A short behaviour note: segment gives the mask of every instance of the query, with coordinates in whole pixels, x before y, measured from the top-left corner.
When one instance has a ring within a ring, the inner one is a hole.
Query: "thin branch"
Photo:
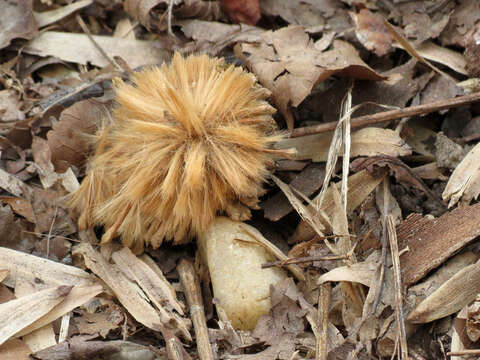
[[[327,342],[328,330],[329,318],[328,316],[330,307],[331,289],[330,283],[327,282],[320,285],[319,297],[318,302],[318,306],[317,319],[319,331],[318,337],[316,339],[316,353],[315,360],[327,360],[328,352]]]
[[[384,218],[387,225],[387,230],[390,246],[392,258],[394,278],[395,288],[395,314],[397,325],[400,349],[400,354],[399,358],[402,360],[408,360],[408,350],[406,338],[405,322],[403,310],[403,301],[402,290],[401,275],[399,255],[397,239],[395,226],[392,215],[389,214]]]
[[[276,266],[284,266],[290,264],[295,264],[308,262],[319,261],[325,261],[344,260],[349,258],[349,255],[339,255],[337,256],[313,256],[294,258],[290,258],[286,260],[281,260],[270,262],[263,264],[262,263],[262,268],[268,268]]]
[[[96,42],[85,23],[81,17],[77,14],[76,17],[77,21],[82,29],[95,47],[101,54],[109,63],[113,68],[122,71],[121,67],[110,57],[100,45]]]
[[[351,127],[356,128],[368,125],[371,125],[412,116],[431,113],[437,111],[453,108],[472,103],[480,100],[480,92],[475,93],[458,97],[452,99],[442,100],[416,106],[408,107],[403,109],[386,111],[368,115],[357,117],[351,119]],[[293,137],[297,137],[333,131],[337,125],[337,121],[333,121],[318,125],[294,129],[290,136]]]
[[[182,259],[178,265],[177,268],[190,310],[190,314],[194,327],[196,338],[198,354],[200,360],[212,360],[214,359],[211,345],[209,339],[201,293],[200,286],[192,261],[188,259]]]

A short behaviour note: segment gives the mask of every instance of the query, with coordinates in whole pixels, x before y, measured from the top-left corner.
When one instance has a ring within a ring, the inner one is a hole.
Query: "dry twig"
[[[462,96],[451,99],[437,101],[429,103],[397,110],[393,110],[357,117],[351,119],[351,128],[356,128],[368,125],[371,125],[412,116],[426,114],[446,109],[457,107],[475,102],[480,100],[480,92]],[[294,129],[291,134],[291,137],[297,137],[333,131],[337,125],[337,121],[333,121],[318,125]]]
[[[199,282],[197,277],[195,271],[192,261],[188,259],[182,259],[178,265],[177,268],[180,278],[189,306],[190,314],[194,327],[196,338],[198,352],[200,360],[213,360],[213,354],[208,335],[208,332]]]
[[[320,289],[318,303],[318,309],[317,316],[319,328],[319,333],[316,339],[316,355],[315,360],[326,360],[328,355],[327,341],[328,329],[328,324],[329,320],[328,316],[330,305],[331,289],[330,284],[331,283],[327,282],[320,285]]]

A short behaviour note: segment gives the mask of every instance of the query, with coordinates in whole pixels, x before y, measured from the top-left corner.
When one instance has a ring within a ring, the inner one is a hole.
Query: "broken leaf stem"
[[[356,128],[368,125],[371,125],[412,116],[431,113],[433,112],[456,107],[472,103],[480,100],[480,92],[470,94],[450,99],[437,101],[421,105],[408,107],[403,109],[391,110],[363,116],[357,117],[351,119],[351,128]],[[293,137],[298,137],[327,132],[335,130],[338,121],[334,121],[318,125],[294,129],[290,136]]]

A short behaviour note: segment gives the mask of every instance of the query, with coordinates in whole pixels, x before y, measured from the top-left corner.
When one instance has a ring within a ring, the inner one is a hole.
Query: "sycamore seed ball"
[[[133,73],[131,84],[118,80],[114,81],[117,105],[113,112],[113,119],[97,133],[94,154],[88,165],[88,174],[72,199],[72,207],[80,213],[79,224],[81,228],[104,226],[105,233],[101,240],[106,243],[117,236],[137,253],[142,252],[145,243],[157,248],[165,240],[184,243],[203,233],[218,214],[225,214],[240,221],[250,216],[248,208],[255,207],[262,192],[262,185],[272,165],[272,157],[277,153],[269,147],[282,137],[275,132],[276,127],[271,115],[276,111],[265,100],[271,93],[259,85],[253,75],[238,67],[227,65],[224,60],[203,55],[196,55],[185,58],[177,53],[170,64]]]

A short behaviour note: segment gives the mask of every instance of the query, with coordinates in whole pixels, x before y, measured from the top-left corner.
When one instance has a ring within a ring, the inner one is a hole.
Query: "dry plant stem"
[[[118,66],[118,65],[105,51],[95,40],[92,36],[88,28],[82,18],[77,14],[76,17],[77,21],[82,29],[95,47],[101,54],[109,63],[112,67],[118,70],[122,71],[121,67]]]
[[[431,113],[433,112],[456,107],[472,103],[480,100],[480,92],[462,96],[451,99],[437,101],[429,103],[397,110],[393,110],[357,117],[351,119],[351,128],[355,128],[400,119],[406,117]],[[337,122],[335,121],[318,125],[294,129],[290,136],[293,137],[297,137],[333,131],[337,127]]]
[[[291,264],[295,264],[308,262],[319,261],[328,261],[341,260],[345,260],[349,258],[349,255],[340,255],[338,256],[313,256],[294,258],[290,258],[286,260],[280,260],[262,264],[262,268],[269,268],[275,266],[280,266],[280,267]]]
[[[170,338],[166,343],[167,352],[168,354],[168,358],[171,360],[182,360],[184,359],[183,352],[181,347],[175,338]]]
[[[476,355],[480,355],[480,349],[469,349],[460,351],[453,352],[449,352],[448,351],[447,356],[467,356]]]
[[[181,282],[186,296],[190,311],[190,315],[193,323],[196,337],[197,347],[200,360],[212,360],[214,359],[212,350],[208,335],[208,332],[199,282],[194,270],[193,262],[188,259],[182,259],[177,267]]]
[[[326,282],[320,286],[319,296],[318,303],[318,311],[317,316],[319,327],[319,333],[316,339],[316,353],[315,360],[326,360],[328,355],[327,341],[328,329],[328,322],[329,320],[328,315],[330,306],[331,288],[330,283]]]
[[[400,264],[398,246],[394,221],[392,215],[387,215],[385,218],[392,258],[394,276],[395,292],[395,315],[397,324],[400,347],[400,360],[408,360],[408,350],[406,338],[405,321],[403,311],[402,287],[401,280]]]

